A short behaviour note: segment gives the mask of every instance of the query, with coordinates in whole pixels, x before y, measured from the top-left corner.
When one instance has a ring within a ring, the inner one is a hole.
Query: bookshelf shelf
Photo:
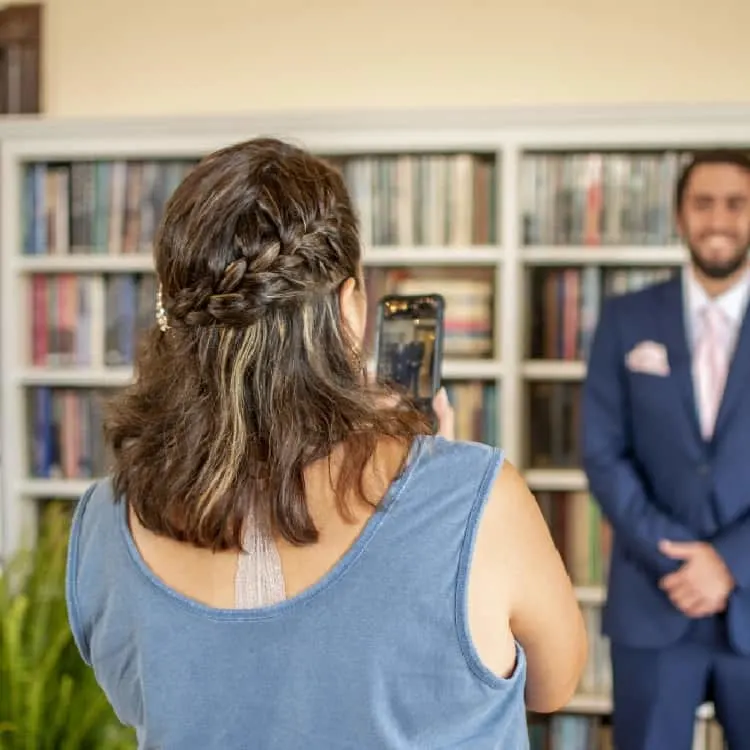
[[[522,372],[525,379],[529,381],[540,380],[551,380],[580,381],[585,377],[586,365],[583,361],[549,360],[531,360],[523,363],[522,368]]]
[[[607,714],[611,713],[612,707],[611,697],[607,695],[589,695],[581,694],[575,696],[568,704],[566,708],[570,713],[593,714]]]
[[[93,368],[63,367],[41,367],[24,369],[19,372],[18,381],[21,385],[32,386],[69,387],[94,388],[121,387],[127,385],[132,379],[132,367],[112,367]]]
[[[587,487],[586,479],[582,470],[576,469],[532,469],[525,471],[524,475],[527,483],[532,490],[541,491],[584,491]]]
[[[603,297],[650,283],[682,264],[686,254],[675,237],[670,205],[674,175],[686,151],[720,145],[747,146],[750,107],[613,108],[423,113],[310,113],[239,118],[192,118],[105,122],[0,122],[0,239],[3,248],[0,288],[4,333],[0,341],[2,444],[0,556],[12,552],[34,520],[39,500],[79,497],[92,479],[38,463],[31,448],[39,425],[32,408],[62,399],[69,409],[95,409],[84,397],[130,383],[134,335],[118,336],[117,294],[139,299],[135,327],[153,323],[153,261],[150,252],[158,211],[189,165],[208,152],[257,133],[276,133],[335,161],[348,181],[362,218],[363,254],[369,298],[424,282],[447,295],[449,311],[460,311],[452,322],[443,375],[457,411],[460,435],[498,444],[522,471],[541,504],[585,514],[592,505],[577,457],[575,422],[587,351]],[[102,232],[85,211],[86,230],[68,219],[81,209],[72,189],[81,170],[104,170],[98,187],[110,185],[110,172],[128,175],[139,166],[160,186],[158,206],[130,203],[122,224],[138,216],[138,230]],[[54,346],[79,348],[41,353],[35,337],[47,327],[32,300],[60,293],[73,276],[91,320],[56,322]],[[584,612],[598,614],[605,597],[605,581],[584,573],[576,590]],[[609,695],[583,689],[568,708],[574,713],[605,714],[611,710]],[[36,201],[35,187],[50,178],[69,191],[67,199]],[[401,192],[399,179],[423,169],[427,178]],[[373,200],[395,187],[396,200]],[[532,448],[546,434],[550,445]],[[96,461],[85,472],[100,475]]]
[[[20,370],[17,377],[18,383],[29,386],[72,387],[88,387],[97,388],[122,387],[131,382],[133,374],[132,367],[112,367],[96,368],[62,367],[34,367]],[[443,374],[444,380],[494,380],[502,378],[502,363],[495,360],[444,360]],[[370,363],[370,371],[374,368]]]
[[[610,696],[588,695],[577,695],[566,705],[566,710],[572,713],[587,714],[597,714],[601,715],[611,713],[612,709],[612,702]],[[714,718],[714,709],[712,703],[704,703],[696,710],[696,718],[704,721],[708,721]]]
[[[365,264],[372,266],[460,266],[464,267],[479,266],[492,266],[502,261],[502,250],[498,247],[450,247],[377,247],[365,249],[363,256]]]
[[[464,360],[455,359],[451,360],[445,360],[443,366],[443,377],[447,380],[490,380],[501,379],[503,376],[503,366],[501,362],[496,360]]]
[[[16,272],[29,274],[34,273],[145,273],[153,272],[153,259],[149,254],[115,255],[75,253],[67,255],[52,255],[44,257],[37,257],[17,256],[14,260],[14,268]]]
[[[365,264],[373,267],[426,266],[492,266],[502,262],[501,248],[489,247],[377,247],[365,250],[363,254]],[[99,254],[79,252],[38,257],[16,256],[13,264],[15,271],[29,273],[106,273],[144,273],[153,271],[152,255],[144,253],[122,254]]]
[[[592,585],[588,586],[576,586],[576,594],[579,601],[583,604],[601,605],[604,601],[606,597],[606,590],[604,586],[598,585]]]
[[[571,266],[598,265],[647,266],[680,264],[686,260],[685,251],[679,246],[672,247],[664,246],[625,247],[616,246],[608,247],[594,246],[582,247],[561,245],[552,247],[525,247],[520,252],[522,262],[532,265]]]
[[[81,496],[91,484],[92,479],[27,479],[19,482],[17,491],[24,497],[32,499],[42,499],[46,498],[75,500]]]

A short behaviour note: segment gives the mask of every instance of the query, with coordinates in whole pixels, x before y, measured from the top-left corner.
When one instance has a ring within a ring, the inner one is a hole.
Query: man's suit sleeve
[[[661,540],[682,541],[696,541],[695,535],[656,507],[650,499],[632,459],[631,416],[625,379],[625,352],[620,339],[617,300],[609,299],[604,304],[591,349],[582,400],[582,441],[583,463],[590,490],[611,524],[618,539],[634,558],[658,578],[678,569],[681,563],[668,558],[659,552],[658,545]]]
[[[723,560],[733,577],[738,588],[750,588],[750,515],[745,515],[728,527],[724,529],[710,541],[714,548]]]

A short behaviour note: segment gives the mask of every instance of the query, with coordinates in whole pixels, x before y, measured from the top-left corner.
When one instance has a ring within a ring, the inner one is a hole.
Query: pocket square
[[[626,366],[632,371],[661,376],[665,376],[669,375],[670,371],[666,349],[664,345],[653,341],[643,341],[634,347],[626,356]]]

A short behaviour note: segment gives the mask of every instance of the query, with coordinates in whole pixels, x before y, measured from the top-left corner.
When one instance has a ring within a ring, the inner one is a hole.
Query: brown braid
[[[345,275],[327,261],[331,248],[324,229],[314,228],[292,243],[284,245],[279,241],[269,243],[250,257],[245,253],[229,264],[215,286],[210,278],[203,278],[196,286],[180,289],[172,299],[165,298],[165,307],[170,324],[189,327],[219,325],[230,327],[245,327],[253,324],[271,309],[297,305],[311,298],[333,292],[345,279]]]

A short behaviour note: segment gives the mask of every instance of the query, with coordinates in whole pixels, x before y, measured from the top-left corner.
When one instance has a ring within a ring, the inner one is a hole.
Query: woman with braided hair
[[[366,306],[357,220],[342,177],[331,165],[295,146],[260,137],[213,153],[188,174],[167,205],[153,251],[160,288],[155,324],[142,343],[133,384],[111,402],[104,431],[115,458],[111,476],[90,486],[77,506],[70,539],[67,579],[68,614],[76,642],[122,721],[137,728],[139,747],[166,750],[457,748],[519,750],[528,747],[525,710],[555,711],[569,699],[581,673],[586,648],[583,624],[571,585],[534,499],[516,471],[497,448],[452,440],[451,411],[443,392],[434,401],[443,434],[432,435],[424,417],[410,404],[364,377],[362,346]]]

